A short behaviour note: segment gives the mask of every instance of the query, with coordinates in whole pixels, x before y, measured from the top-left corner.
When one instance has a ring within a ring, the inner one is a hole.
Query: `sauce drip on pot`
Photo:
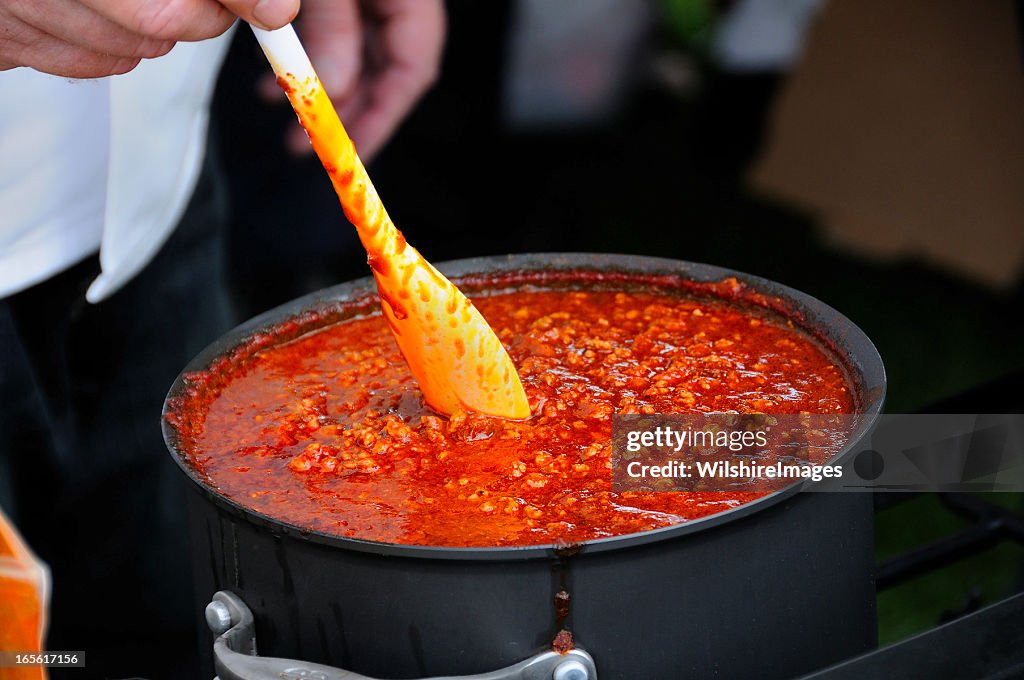
[[[498,333],[519,371],[534,416],[523,422],[459,412],[446,420],[424,403],[382,317],[376,314],[327,326],[287,342],[269,343],[240,367],[218,366],[215,371],[233,371],[209,399],[186,399],[172,416],[192,464],[217,491],[261,513],[305,528],[373,541],[438,546],[500,546],[571,543],[662,527],[726,510],[763,495],[758,493],[615,493],[611,484],[611,426],[614,413],[758,412],[763,413],[851,413],[856,406],[843,370],[821,346],[779,315],[716,299],[651,292],[520,290],[475,298],[477,306]]]

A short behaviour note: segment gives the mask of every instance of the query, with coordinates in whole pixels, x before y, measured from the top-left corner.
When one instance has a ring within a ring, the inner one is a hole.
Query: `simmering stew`
[[[618,290],[596,284],[585,288],[496,281],[491,295],[475,297],[475,303],[507,347],[528,395],[532,416],[521,422],[461,412],[445,419],[425,404],[382,317],[377,312],[326,323],[294,338],[295,323],[264,336],[204,372],[187,376],[190,389],[169,414],[189,462],[211,487],[244,506],[290,524],[340,536],[392,543],[446,546],[501,546],[570,543],[663,527],[726,510],[759,497],[757,493],[690,492],[616,493],[611,484],[611,427],[613,414],[720,412],[757,413],[850,413],[857,407],[844,369],[823,344],[755,297],[732,279],[693,293],[633,284]]]

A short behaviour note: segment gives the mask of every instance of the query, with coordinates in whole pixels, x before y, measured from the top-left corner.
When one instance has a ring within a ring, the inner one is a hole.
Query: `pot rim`
[[[437,269],[452,279],[538,271],[623,273],[641,275],[665,275],[703,283],[735,278],[754,292],[784,301],[793,314],[790,318],[803,330],[832,345],[831,350],[842,359],[849,376],[856,384],[862,403],[858,415],[863,416],[846,446],[830,462],[842,459],[871,431],[883,409],[887,380],[882,360],[871,340],[847,317],[809,295],[770,280],[721,267],[659,257],[593,253],[538,253],[458,259],[437,264]],[[554,544],[495,547],[453,547],[386,543],[335,535],[290,524],[251,509],[211,488],[187,460],[178,446],[178,433],[168,419],[172,403],[186,389],[186,375],[208,369],[212,363],[254,336],[303,313],[376,296],[376,285],[371,275],[301,296],[248,320],[212,342],[183,369],[170,388],[160,416],[164,442],[176,464],[204,496],[220,508],[274,534],[334,547],[387,556],[436,559],[500,561],[551,558],[566,549]],[[766,509],[813,485],[810,481],[797,481],[780,490],[730,509],[690,521],[646,531],[590,540],[572,546],[573,554],[618,550],[680,537],[722,526]]]

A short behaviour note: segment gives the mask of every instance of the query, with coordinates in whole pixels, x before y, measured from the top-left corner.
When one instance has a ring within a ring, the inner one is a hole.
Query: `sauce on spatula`
[[[381,297],[383,313],[411,370],[430,406],[445,414],[467,411],[518,419],[530,417],[529,404],[515,368],[498,337],[466,296],[409,245],[390,219],[329,98],[312,69],[290,25],[273,32],[254,30],[314,149],[326,169],[348,219],[354,225],[365,248]]]

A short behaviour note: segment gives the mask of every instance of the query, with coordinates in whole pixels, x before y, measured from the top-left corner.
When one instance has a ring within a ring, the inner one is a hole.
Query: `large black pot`
[[[168,447],[191,482],[190,506],[199,612],[216,590],[227,590],[241,597],[253,612],[260,654],[324,663],[384,679],[480,673],[513,664],[550,645],[557,631],[554,594],[565,586],[573,599],[566,626],[595,660],[601,680],[656,680],[674,678],[785,678],[807,672],[872,648],[876,643],[871,496],[857,493],[798,493],[795,486],[729,511],[672,527],[583,544],[575,555],[559,555],[553,546],[481,549],[385,545],[308,532],[250,511],[213,491],[182,457],[175,432],[165,418],[164,432]],[[470,259],[438,267],[455,279],[476,273],[577,270],[668,274],[689,281],[717,281],[732,275],[763,294],[784,300],[801,326],[830,345],[849,371],[866,417],[854,440],[864,436],[881,408],[885,387],[884,367],[872,343],[850,320],[815,299],[773,282],[714,267],[664,259],[615,255],[561,254]],[[375,304],[373,280],[363,279],[304,297],[249,321],[211,345],[186,368],[186,373],[204,369],[258,332],[313,311],[332,313]],[[187,387],[180,376],[167,399],[171,404]],[[469,295],[480,294],[469,276],[462,285]]]

